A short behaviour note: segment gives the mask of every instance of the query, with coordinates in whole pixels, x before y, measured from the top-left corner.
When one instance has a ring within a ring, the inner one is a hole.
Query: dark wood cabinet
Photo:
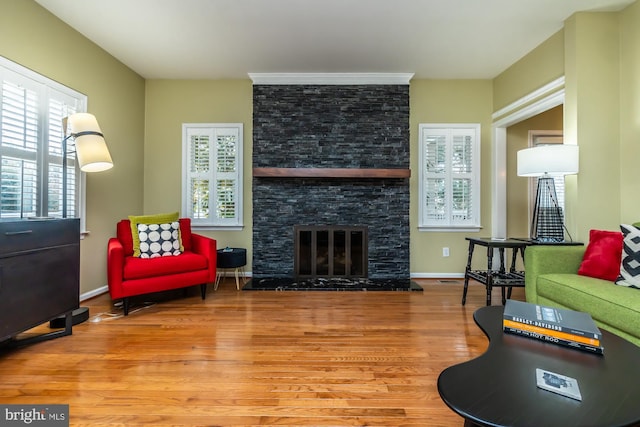
[[[80,224],[77,218],[70,219],[16,220],[0,220],[0,343],[18,344],[33,342],[72,334],[72,313],[79,305]],[[57,330],[20,340],[15,338],[19,334],[60,316],[65,316],[65,326],[63,330]]]

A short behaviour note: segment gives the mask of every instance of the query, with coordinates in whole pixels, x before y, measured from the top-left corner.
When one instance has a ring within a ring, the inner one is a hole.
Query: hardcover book
[[[582,401],[582,399],[577,380],[573,378],[548,371],[536,367],[536,383],[539,388],[553,392],[576,400]]]
[[[591,346],[600,346],[601,344],[600,339],[591,338],[586,336],[573,334],[546,328],[536,326],[531,324],[513,321],[514,320],[503,319],[503,328],[505,331],[509,328],[543,335],[559,339],[578,343]]]
[[[515,328],[505,327],[504,331],[509,333],[539,340],[567,347],[592,353],[602,355],[604,354],[604,347],[597,345],[589,345],[574,341],[559,338],[552,336]]]
[[[511,321],[544,329],[550,331],[555,331],[598,340],[602,340],[602,333],[596,325],[590,314],[566,309],[555,308],[513,300],[507,300],[505,306],[503,319],[506,321]]]

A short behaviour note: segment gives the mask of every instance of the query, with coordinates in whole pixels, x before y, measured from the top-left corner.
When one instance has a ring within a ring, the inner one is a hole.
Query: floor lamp
[[[62,154],[62,218],[67,218],[67,195],[68,191],[67,172],[68,163],[67,156],[70,152],[67,145],[70,139],[74,140],[77,163],[81,171],[90,173],[107,170],[113,167],[113,163],[101,130],[95,117],[88,113],[76,113],[62,119],[63,129]],[[74,325],[87,320],[89,311],[87,307],[80,307],[72,312],[72,321]],[[50,327],[57,327],[64,326],[64,316],[50,321]]]
[[[579,155],[578,145],[552,144],[550,145],[542,145],[518,151],[517,156],[517,175],[527,177],[538,177],[538,182],[535,202],[530,232],[531,239],[542,242],[563,242],[565,228],[562,209],[558,202],[555,186],[554,177],[578,173]]]

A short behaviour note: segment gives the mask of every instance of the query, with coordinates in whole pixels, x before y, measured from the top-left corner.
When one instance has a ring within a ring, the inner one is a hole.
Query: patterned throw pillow
[[[639,229],[631,225],[621,224],[621,230],[624,236],[624,244],[621,264],[620,275],[617,280],[616,284],[629,287],[640,288],[640,229]]]
[[[179,212],[165,213],[150,215],[134,216],[130,215],[129,217],[134,251],[133,256],[140,257],[140,245],[138,227],[139,224],[158,224],[171,223],[179,220]]]
[[[180,247],[180,232],[179,221],[170,223],[156,224],[137,224],[140,246],[140,258],[154,258],[164,256],[175,256],[181,254]]]

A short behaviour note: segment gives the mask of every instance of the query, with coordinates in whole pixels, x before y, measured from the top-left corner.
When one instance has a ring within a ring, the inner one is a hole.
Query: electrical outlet
[[[442,250],[442,256],[444,257],[448,257],[449,255],[449,247],[443,247]]]

